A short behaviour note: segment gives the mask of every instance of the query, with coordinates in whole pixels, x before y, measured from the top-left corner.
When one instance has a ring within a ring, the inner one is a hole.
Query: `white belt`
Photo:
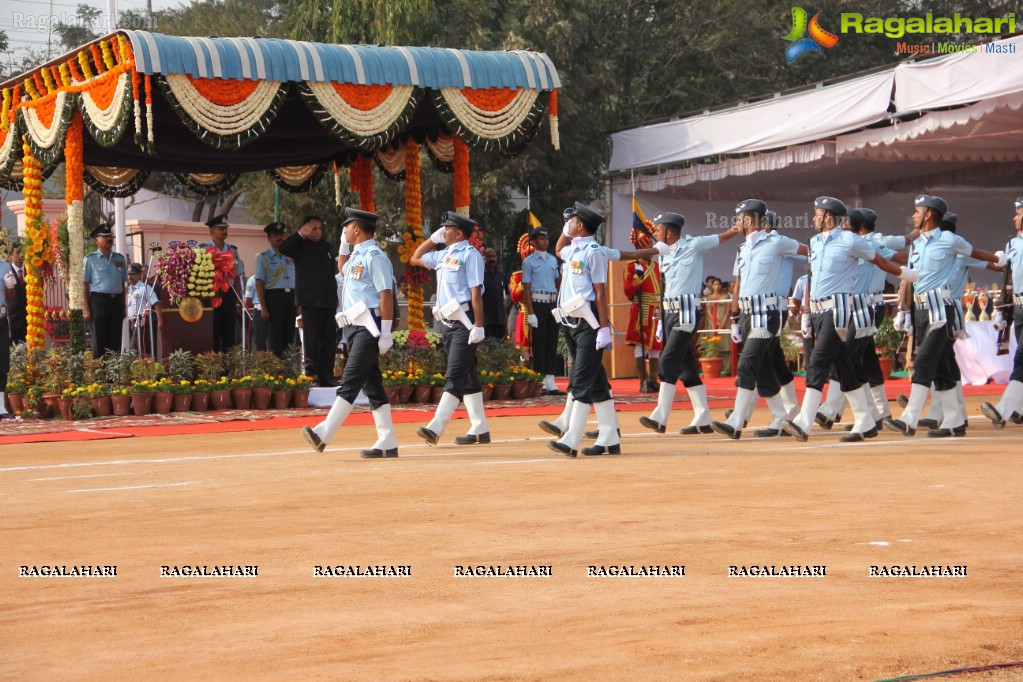
[[[878,293],[876,294],[868,294],[869,298],[869,304],[874,305],[884,304],[884,293]]]
[[[1023,293],[1014,293],[1013,297],[1013,301],[1015,305],[1023,305]]]
[[[823,313],[832,310],[834,307],[834,300],[831,298],[826,298],[824,299],[820,299],[810,302],[810,307],[811,313]]]
[[[917,304],[927,306],[928,302],[928,291],[923,293],[914,295],[914,299]],[[949,297],[950,295],[950,291],[947,287],[943,287],[939,290],[944,304],[949,305],[951,302]]]
[[[531,295],[533,302],[552,303],[556,301],[557,297],[557,293],[533,292],[532,291]]]
[[[742,311],[748,313],[752,311],[751,298],[740,298],[739,302],[739,306]],[[769,306],[774,305],[776,310],[780,299],[776,296],[764,298],[764,303]]]

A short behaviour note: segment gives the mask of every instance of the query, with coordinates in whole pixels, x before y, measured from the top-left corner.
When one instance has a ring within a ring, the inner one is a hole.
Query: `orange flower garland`
[[[552,89],[549,101],[549,114],[550,130],[552,145],[555,150],[560,150],[560,137],[558,121],[558,90]]]
[[[25,230],[26,296],[27,325],[26,342],[29,348],[43,348],[45,341],[45,313],[43,299],[43,285],[44,273],[52,256],[49,240],[50,232],[42,216],[42,166],[33,155],[27,139],[23,137],[23,169],[26,226]]]
[[[331,84],[337,94],[349,105],[362,111],[370,111],[378,107],[385,102],[393,90],[393,85],[366,85],[332,82]]]
[[[405,242],[399,248],[400,261],[407,264],[418,246],[425,240],[422,228],[420,146],[410,139],[405,149],[406,203],[406,224],[407,230],[403,235]],[[415,268],[410,266],[406,271],[405,277],[408,284],[408,328],[413,331],[425,331],[423,308],[423,277],[415,275],[421,274],[422,268]]]
[[[349,168],[351,188],[359,194],[359,208],[364,211],[375,212],[375,205],[373,193],[373,183],[372,164],[369,157],[359,156]]]
[[[205,99],[218,106],[235,106],[244,101],[253,94],[261,81],[255,80],[242,80],[222,79],[194,78],[187,76],[188,81],[196,91]]]
[[[484,110],[494,112],[503,109],[512,103],[521,90],[519,89],[514,90],[507,88],[500,88],[478,89],[467,88],[461,91],[466,100],[472,105]]]
[[[454,138],[453,181],[454,198],[455,210],[464,215],[468,215],[470,203],[469,156],[469,150],[466,144],[458,138]]]

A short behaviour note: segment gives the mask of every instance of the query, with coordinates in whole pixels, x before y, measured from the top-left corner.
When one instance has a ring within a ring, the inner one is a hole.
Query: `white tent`
[[[879,212],[881,230],[900,233],[907,226],[915,193],[939,193],[961,217],[962,233],[978,247],[994,250],[1003,246],[1011,231],[1012,199],[1023,194],[1023,72],[1017,61],[1023,48],[1023,35],[983,45],[980,50],[896,66],[831,85],[820,85],[791,94],[678,120],[642,126],[611,134],[611,244],[624,247],[632,220],[630,195],[634,192],[648,216],[662,210],[678,211],[687,217],[686,230],[695,235],[723,228],[737,201],[752,197],[764,199],[785,218],[784,228],[797,238],[807,238],[794,230],[808,229],[813,197],[824,194],[837,196],[851,205],[868,206]],[[730,277],[733,248],[725,247],[709,259],[706,272]]]

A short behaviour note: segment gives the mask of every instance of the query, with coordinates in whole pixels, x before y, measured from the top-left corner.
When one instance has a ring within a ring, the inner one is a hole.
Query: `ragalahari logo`
[[[791,10],[792,16],[792,30],[784,39],[793,43],[787,47],[785,52],[788,63],[794,62],[805,54],[812,52],[823,54],[822,48],[829,49],[835,45],[839,40],[838,36],[822,28],[819,23],[819,12],[807,23],[807,13],[803,8],[794,6]],[[810,37],[804,37],[808,31]]]

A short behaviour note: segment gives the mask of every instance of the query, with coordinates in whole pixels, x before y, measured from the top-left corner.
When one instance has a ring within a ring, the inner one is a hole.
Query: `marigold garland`
[[[23,137],[22,147],[26,226],[25,230],[26,296],[27,327],[26,342],[29,348],[43,348],[45,341],[45,313],[43,303],[43,280],[47,273],[52,253],[48,240],[50,232],[42,217],[42,168],[40,162],[33,155],[27,137]]]
[[[467,88],[460,90],[462,94],[469,103],[474,106],[485,111],[496,112],[506,108],[514,101],[521,91],[521,89],[498,88],[480,89]]]
[[[405,161],[406,231],[403,235],[405,240],[403,245],[399,246],[399,255],[401,262],[408,264],[411,257],[420,244],[424,241],[422,226],[420,146],[410,139],[405,148]],[[410,266],[406,269],[405,278],[408,285],[408,326],[411,331],[425,331],[425,325],[423,309],[424,283],[426,272],[423,268]]]
[[[78,53],[77,60],[81,67],[81,71],[85,80],[91,79],[94,75],[88,61],[87,53],[83,50]]]
[[[92,56],[92,61],[97,74],[103,73],[103,61],[100,53],[99,48],[96,44],[93,44],[88,47]]]
[[[260,81],[254,80],[246,80],[195,78],[185,75],[186,79],[199,95],[215,105],[223,107],[233,107],[245,101],[254,93]]]
[[[115,64],[114,58],[111,51],[111,47],[109,41],[101,41],[102,56],[104,64],[108,70],[113,68]]]
[[[560,137],[558,111],[558,94],[556,89],[551,91],[548,110],[549,112],[550,132],[552,145],[555,150],[560,150]]]
[[[456,137],[453,141],[454,147],[454,157],[453,162],[454,170],[453,185],[455,210],[467,216],[470,205],[469,151],[468,146],[461,140]]]
[[[350,182],[353,191],[359,193],[359,204],[360,210],[375,212],[375,206],[373,190],[372,161],[367,157],[359,155],[349,168]]]

